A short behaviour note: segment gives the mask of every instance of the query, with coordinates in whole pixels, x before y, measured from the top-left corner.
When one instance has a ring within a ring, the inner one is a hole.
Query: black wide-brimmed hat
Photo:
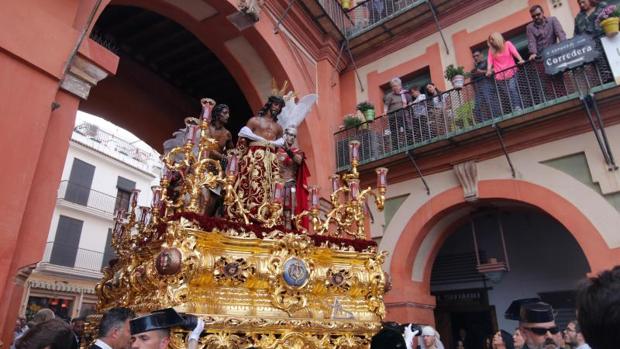
[[[522,305],[520,313],[520,321],[526,323],[545,323],[554,321],[553,307],[547,303],[539,302]]]
[[[159,310],[147,315],[130,320],[130,329],[131,335],[133,335],[149,331],[161,329],[166,329],[181,325],[184,320],[173,308],[166,308],[168,309]]]
[[[402,334],[399,330],[391,326],[384,326],[382,330],[372,337],[371,344],[371,349],[392,349],[399,348],[406,349],[406,343]]]
[[[521,309],[524,305],[532,303],[536,303],[541,301],[540,298],[526,298],[524,299],[518,299],[513,301],[507,309],[504,315],[505,319],[510,320],[519,321],[521,318]]]

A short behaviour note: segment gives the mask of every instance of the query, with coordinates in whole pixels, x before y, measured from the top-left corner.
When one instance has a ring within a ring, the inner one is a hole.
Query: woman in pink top
[[[509,41],[505,41],[501,33],[495,32],[488,37],[487,43],[489,48],[487,70],[486,75],[491,77],[492,71],[496,71],[495,76],[496,84],[500,90],[501,100],[505,103],[508,98],[512,107],[512,111],[517,111],[521,109],[521,99],[518,92],[516,74],[517,70],[514,58],[517,58],[519,64],[523,64],[524,60],[520,55],[513,44]]]

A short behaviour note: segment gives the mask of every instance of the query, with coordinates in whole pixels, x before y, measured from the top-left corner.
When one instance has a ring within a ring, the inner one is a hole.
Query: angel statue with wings
[[[298,103],[295,102],[296,97],[293,92],[290,92],[284,97],[285,105],[277,121],[284,130],[284,143],[282,147],[278,148],[277,155],[280,168],[280,175],[285,184],[284,212],[284,223],[287,228],[292,228],[292,216],[300,213],[308,208],[308,178],[310,174],[305,161],[305,153],[296,145],[297,135],[297,129],[306,117],[317,100],[317,94],[309,94],[300,99]],[[302,222],[307,227],[307,221]]]

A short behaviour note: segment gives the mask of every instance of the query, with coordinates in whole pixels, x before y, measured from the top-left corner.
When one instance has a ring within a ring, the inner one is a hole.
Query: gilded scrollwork
[[[236,286],[246,282],[247,279],[255,274],[256,268],[252,265],[244,258],[238,258],[234,259],[227,256],[223,256],[216,259],[213,272],[214,278],[221,283],[225,285],[231,285]]]
[[[378,171],[380,185],[376,191],[360,190],[355,160],[351,173],[336,177],[348,184],[331,195],[335,209],[321,217],[316,204],[309,214],[314,230],[311,236],[303,229],[292,231],[279,226],[279,206],[265,203],[258,211],[258,218],[243,205],[233,187],[239,176],[237,154],[229,153],[227,168],[207,157],[216,144],[208,135],[209,122],[206,117],[187,125],[188,137],[185,143],[164,156],[164,173],[159,186],[153,186],[153,203],[150,209],[137,207],[137,190],[131,195],[129,212],[118,211],[113,233],[112,244],[119,258],[103,270],[103,278],[95,289],[99,298],[97,309],[102,312],[115,306],[127,306],[138,312],[147,312],[173,306],[177,311],[200,316],[205,322],[205,330],[200,336],[197,349],[250,348],[272,349],[333,348],[339,349],[368,348],[372,337],[380,328],[385,312],[383,297],[388,283],[382,266],[386,256],[364,238],[365,198],[374,197],[377,205],[382,208],[385,190],[385,171]],[[205,190],[221,188],[225,209],[237,211],[236,219],[214,219],[203,214]],[[170,348],[187,349],[187,331],[176,328],[172,332]],[[93,333],[100,315],[95,315],[87,328]],[[343,201],[345,194],[356,199]]]

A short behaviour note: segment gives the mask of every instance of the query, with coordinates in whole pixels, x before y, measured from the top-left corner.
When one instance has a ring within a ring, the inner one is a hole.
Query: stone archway
[[[275,23],[274,17],[267,9],[263,9],[261,20],[252,27],[240,31],[226,18],[237,11],[234,0],[223,1],[215,0],[206,1],[198,0],[183,1],[155,0],[104,0],[94,21],[100,16],[106,6],[115,5],[139,7],[157,13],[178,23],[198,38],[225,66],[239,86],[252,110],[258,110],[270,93],[272,77],[279,83],[288,81],[290,87],[302,96],[308,93],[318,92],[321,79],[328,81],[331,71],[319,68],[320,62],[313,62],[314,67],[306,67],[308,61],[299,58],[303,54],[297,45],[284,33],[274,34],[273,30]],[[321,114],[333,111],[333,107],[325,107],[329,103],[337,101],[337,97],[325,94],[320,103],[313,111],[299,129],[299,137],[300,147],[307,153],[311,174],[320,181],[326,182],[335,161],[331,141],[318,140],[321,135],[330,134],[330,127]],[[205,18],[197,17],[193,12],[193,3],[209,7],[215,14],[205,14]],[[148,142],[148,134],[142,134],[135,121],[128,129],[157,148],[157,141]],[[331,161],[314,162],[315,154],[321,154],[322,160],[326,154]],[[311,73],[315,74],[309,80],[308,75]]]
[[[10,166],[2,173],[4,201],[0,205],[6,214],[0,220],[4,242],[1,247],[0,288],[5,301],[0,307],[1,340],[9,344],[23,288],[14,277],[19,269],[40,260],[48,231],[76,112],[86,91],[108,74],[113,74],[118,63],[115,56],[88,38],[92,10],[95,4],[100,4],[95,20],[109,4],[142,6],[174,19],[186,27],[192,28],[205,44],[216,45],[210,48],[224,61],[243,90],[251,107],[255,109],[264,102],[261,93],[268,94],[272,76],[281,82],[286,79],[300,95],[317,91],[321,96],[320,102],[300,129],[300,146],[308,155],[312,181],[328,188],[328,177],[335,165],[333,139],[328,137],[338,125],[340,86],[331,80],[339,47],[334,39],[326,38],[302,9],[294,8],[279,35],[274,34],[275,17],[283,11],[284,1],[269,2],[270,8],[253,27],[240,32],[227,23],[226,16],[236,11],[235,0],[221,0],[86,0],[77,2],[11,2],[4,4],[0,16],[5,29],[0,52],[0,62],[6,77],[0,87],[6,97],[1,109],[7,117],[2,123],[2,145],[8,150],[6,162],[17,166]],[[199,27],[207,22],[192,20],[192,4],[203,3],[215,8],[219,16],[212,19],[218,35],[205,35]],[[239,37],[249,43],[252,53],[223,43]],[[252,75],[258,62],[269,72],[260,77]],[[62,83],[67,76],[75,78],[76,88],[70,89]],[[138,126],[129,129],[143,138]],[[148,119],[139,119],[136,125],[148,123]],[[66,68],[72,68],[71,74],[65,75]],[[29,30],[8,30],[25,27]],[[86,35],[82,41],[84,27]]]
[[[434,322],[433,311],[435,300],[430,294],[430,280],[433,261],[446,238],[462,223],[462,219],[469,211],[461,187],[456,187],[438,194],[423,205],[410,219],[403,231],[416,232],[415,234],[401,234],[392,255],[405,257],[399,260],[393,259],[389,268],[393,283],[393,290],[385,297],[390,320],[402,321],[413,320],[429,323]],[[486,180],[479,183],[480,200],[507,200],[530,205],[543,211],[564,226],[569,233],[573,236],[584,253],[592,273],[596,273],[613,265],[613,261],[620,261],[620,250],[609,248],[600,234],[586,216],[567,200],[549,189],[529,182],[517,180]]]

